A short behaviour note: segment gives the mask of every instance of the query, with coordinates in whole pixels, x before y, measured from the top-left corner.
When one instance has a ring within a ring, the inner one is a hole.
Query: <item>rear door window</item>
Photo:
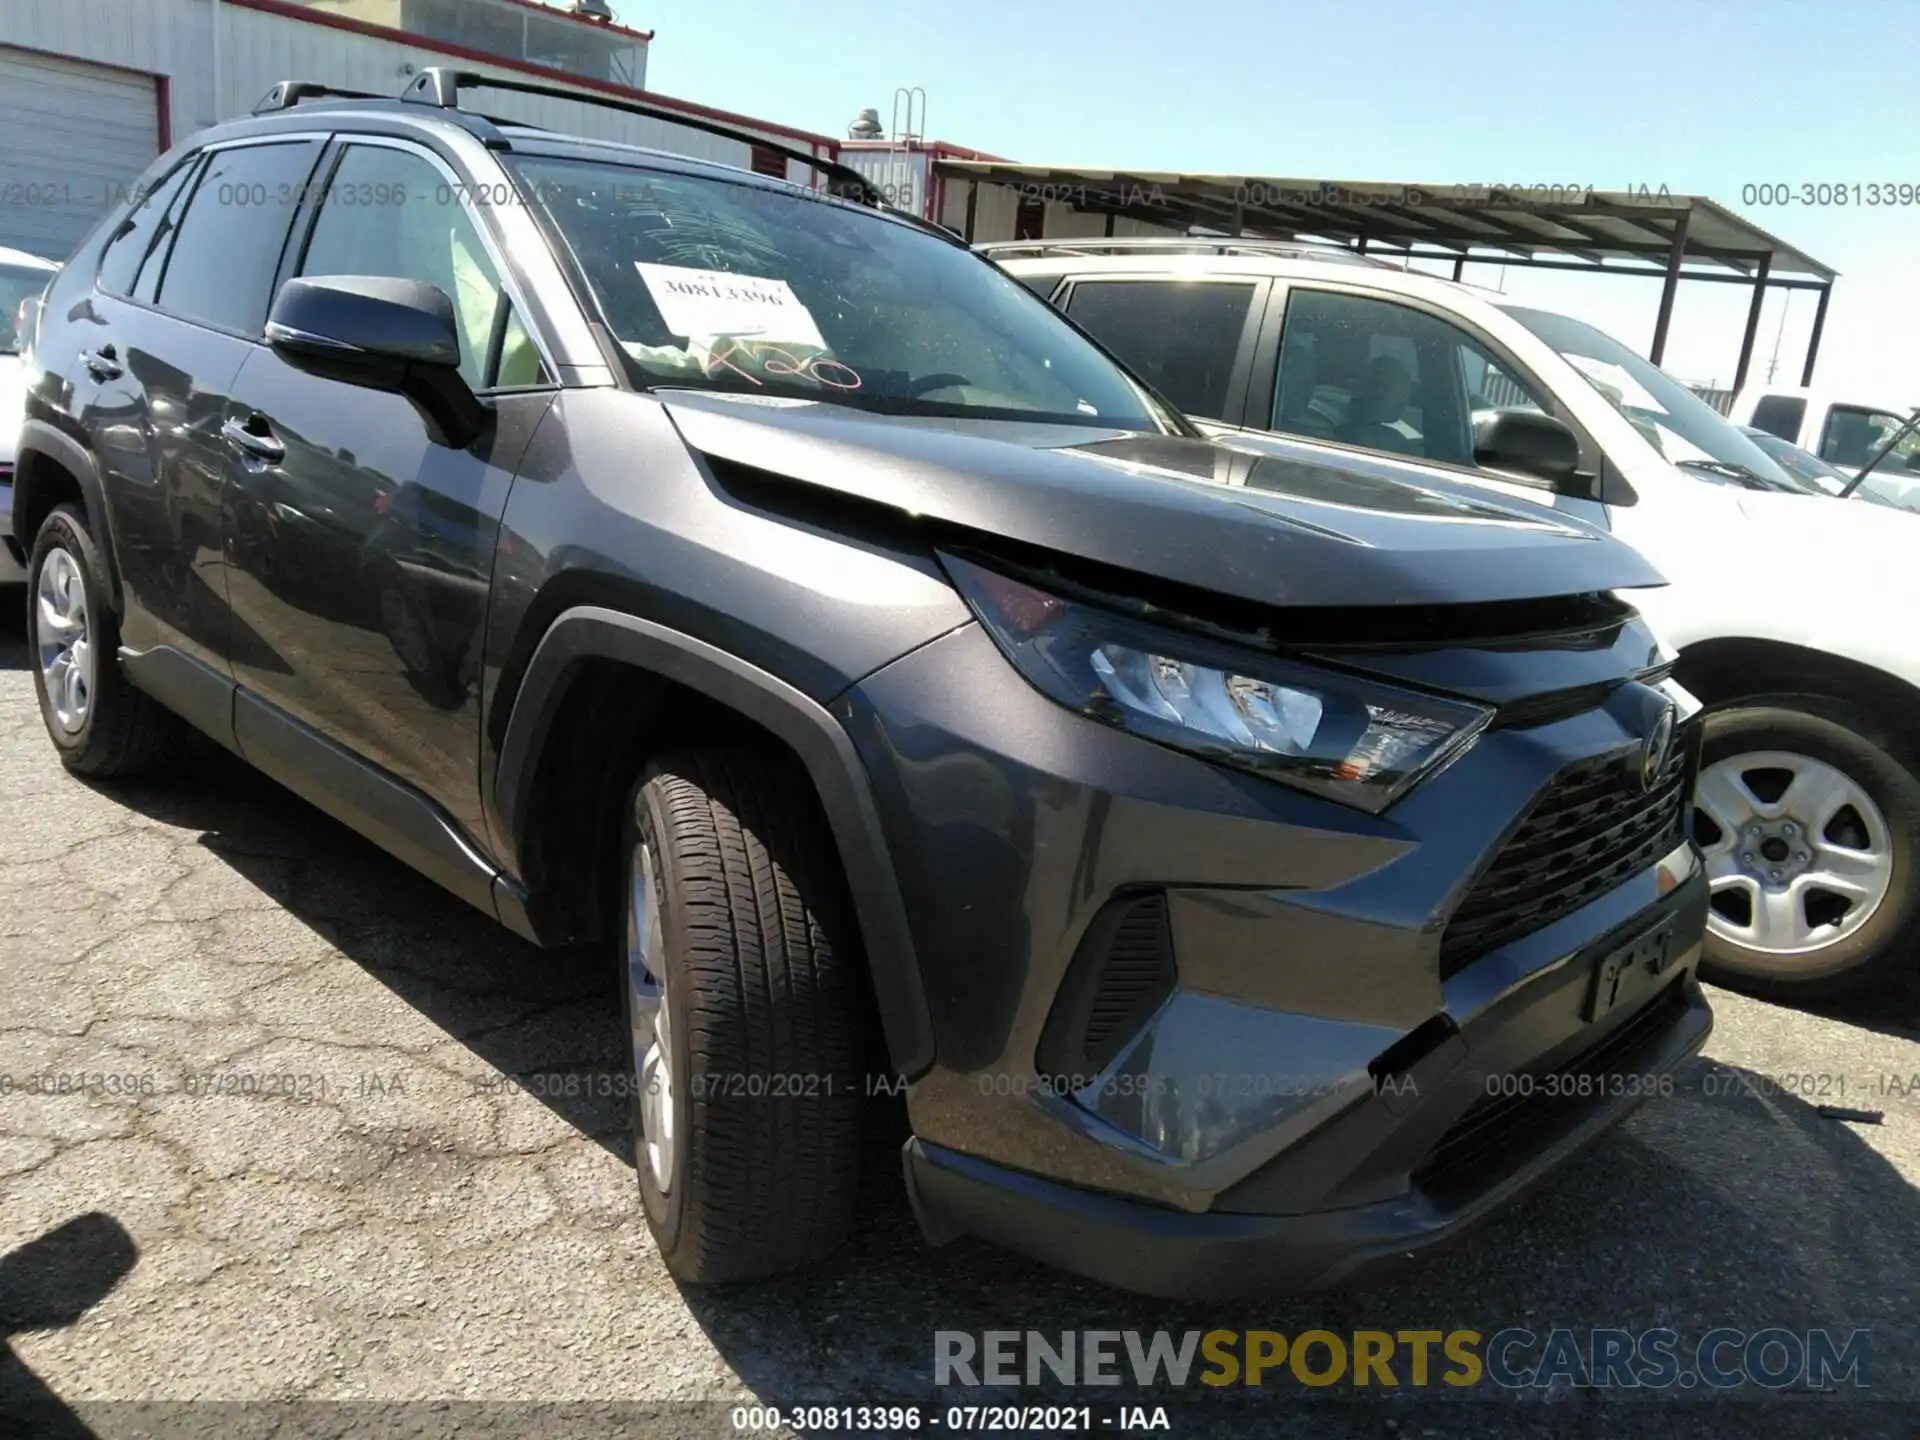
[[[271,298],[270,293],[293,218],[301,203],[320,147],[316,140],[239,146],[212,153],[182,217],[159,284],[158,304],[180,317],[252,338],[261,332]]]
[[[1170,280],[1077,281],[1067,301],[1065,312],[1185,413],[1212,419],[1234,421],[1232,384],[1243,348],[1250,343],[1250,324],[1260,289],[1255,281]]]

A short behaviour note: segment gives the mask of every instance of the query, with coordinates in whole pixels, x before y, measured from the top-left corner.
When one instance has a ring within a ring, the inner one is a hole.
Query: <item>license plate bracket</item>
[[[1639,993],[1648,980],[1665,972],[1672,962],[1673,923],[1667,919],[1604,953],[1594,967],[1584,1010],[1585,1021],[1593,1022],[1610,1013],[1621,1001]]]

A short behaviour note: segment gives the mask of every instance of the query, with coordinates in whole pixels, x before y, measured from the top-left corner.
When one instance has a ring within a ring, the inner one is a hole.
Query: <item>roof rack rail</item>
[[[664,106],[545,84],[503,79],[475,72],[435,66],[422,69],[400,98],[404,101],[459,111],[460,92],[469,89],[500,90],[584,103],[684,126],[767,150],[809,166],[832,182],[830,193],[878,208],[912,216],[891,206],[876,186],[861,172],[841,162],[762,137],[749,130],[689,114]]]
[[[1217,237],[1199,236],[1132,237],[981,242],[973,248],[995,260],[1047,257],[1061,255],[1081,256],[1122,255],[1132,253],[1190,253],[1228,255],[1294,255],[1366,266],[1382,264],[1376,258],[1359,253],[1338,242],[1256,237]]]
[[[319,82],[286,80],[278,83],[253,107],[252,114],[262,115],[284,111],[308,100],[325,99],[379,100],[391,98],[365,92],[334,87]]]

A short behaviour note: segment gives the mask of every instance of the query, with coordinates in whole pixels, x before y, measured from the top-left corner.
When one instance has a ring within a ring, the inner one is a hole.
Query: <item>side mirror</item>
[[[444,292],[426,283],[386,277],[332,276],[289,280],[278,293],[266,326],[266,342],[289,364],[320,377],[405,396],[420,411],[437,443],[464,450],[484,433],[491,417],[459,373],[461,345],[452,301]]]
[[[1579,462],[1579,442],[1573,431],[1563,422],[1537,410],[1518,408],[1493,411],[1474,420],[1475,461],[1482,466],[1518,471],[1552,482],[1559,489],[1575,476]]]

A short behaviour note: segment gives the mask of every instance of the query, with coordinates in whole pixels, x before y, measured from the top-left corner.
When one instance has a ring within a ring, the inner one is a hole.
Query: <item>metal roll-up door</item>
[[[64,261],[103,212],[125,193],[159,151],[159,112],[155,78],[0,45],[0,244]]]

